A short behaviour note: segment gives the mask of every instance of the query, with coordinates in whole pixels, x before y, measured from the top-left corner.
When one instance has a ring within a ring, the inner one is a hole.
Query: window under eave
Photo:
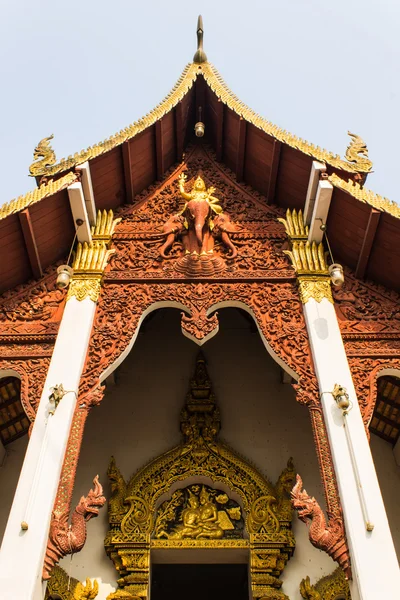
[[[29,428],[29,420],[25,413],[20,400],[20,380],[15,377],[0,378],[0,440],[4,446],[12,442],[27,433]]]
[[[399,437],[400,431],[400,379],[395,377],[387,376],[383,376],[378,379],[377,394],[377,398],[374,413],[370,425],[370,431],[393,445],[395,445]]]

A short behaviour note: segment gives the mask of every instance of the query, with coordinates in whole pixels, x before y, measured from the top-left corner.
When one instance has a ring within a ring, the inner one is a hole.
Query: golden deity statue
[[[213,539],[219,539],[223,537],[224,531],[219,524],[218,514],[216,506],[210,501],[209,494],[203,485],[200,495],[200,501],[189,489],[189,498],[188,502],[189,506],[182,511],[182,525],[178,525],[170,535],[171,539],[193,538],[198,539],[204,538]]]
[[[233,507],[227,495],[221,493],[213,499],[210,493],[216,494],[214,490],[210,490],[205,486],[195,485],[185,489],[187,493],[183,497],[183,491],[179,490],[173,495],[172,499],[163,505],[157,520],[156,533],[156,538],[179,539],[222,539],[228,531],[239,535],[231,519],[237,522],[242,520],[240,507],[235,503]],[[178,516],[175,511],[178,506],[182,506],[183,500],[183,509]],[[229,507],[225,505],[229,502]]]
[[[178,180],[180,194],[187,202],[183,208],[182,213],[187,209],[188,203],[195,202],[199,202],[203,203],[206,202],[213,212],[219,214],[222,212],[222,208],[219,204],[219,199],[213,196],[216,189],[212,186],[207,189],[204,180],[199,174],[193,184],[192,189],[189,194],[186,192],[184,187],[187,177],[184,173],[181,173]]]

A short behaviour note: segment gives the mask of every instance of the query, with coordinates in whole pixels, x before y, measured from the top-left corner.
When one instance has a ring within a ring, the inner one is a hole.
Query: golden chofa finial
[[[197,39],[198,41],[197,46],[197,50],[194,56],[193,61],[194,63],[199,64],[207,62],[207,57],[203,49],[203,24],[202,17],[200,14],[198,18],[197,29]]]
[[[51,145],[51,141],[54,137],[53,134],[49,136],[42,139],[38,144],[34,150],[34,161],[29,168],[30,176],[37,177],[41,176],[46,175],[47,168],[53,166],[56,162],[56,156],[54,151]]]
[[[348,134],[351,139],[345,155],[346,160],[350,163],[353,163],[356,169],[359,168],[363,172],[367,173],[372,171],[373,162],[369,159],[367,146],[363,139],[356,134],[352,133],[348,130]]]

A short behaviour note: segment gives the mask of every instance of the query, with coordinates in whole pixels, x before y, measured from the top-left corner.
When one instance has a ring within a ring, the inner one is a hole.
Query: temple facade
[[[148,115],[101,143],[60,161],[55,156],[50,135],[36,146],[30,172],[38,184],[35,190],[0,207],[0,322],[0,596],[2,600],[150,600],[169,599],[374,600],[397,597],[400,584],[398,557],[400,550],[400,294],[400,208],[365,187],[372,165],[364,140],[351,132],[344,158],[302,140],[255,114],[230,91],[203,50],[203,23],[198,18],[197,51],[168,96]]]

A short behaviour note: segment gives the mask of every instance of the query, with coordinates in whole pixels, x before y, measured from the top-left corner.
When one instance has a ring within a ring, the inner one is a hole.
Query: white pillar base
[[[346,532],[350,550],[353,579],[351,586],[352,599],[375,600],[379,598],[394,598],[400,587],[400,571],[378,482],[347,359],[333,304],[325,298],[319,303],[312,298],[303,306],[315,367],[320,389],[322,405],[333,458],[345,522]],[[367,531],[360,500],[351,454],[344,430],[342,412],[337,406],[334,399],[330,393],[336,383],[346,388],[353,406],[346,418],[346,424],[349,429],[354,450],[354,457],[361,482],[369,517],[375,527],[372,532]]]
[[[90,338],[96,305],[89,297],[80,302],[74,297],[67,301],[31,436],[23,465],[0,552],[0,595],[2,600],[43,600],[42,573],[43,561],[47,545],[50,520],[57,490],[72,419],[76,403],[76,396]],[[58,384],[63,384],[64,390],[72,390],[62,398],[53,416],[48,415],[50,388]],[[26,521],[28,527],[27,531],[21,528],[21,521]]]

